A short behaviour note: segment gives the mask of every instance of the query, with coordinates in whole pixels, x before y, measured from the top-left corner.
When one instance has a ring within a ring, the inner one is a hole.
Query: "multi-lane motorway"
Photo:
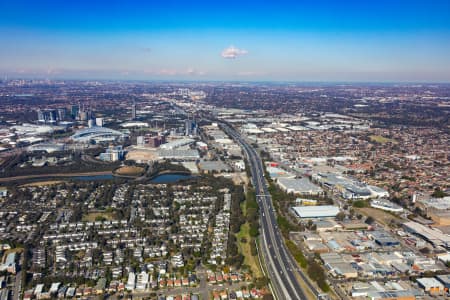
[[[268,188],[264,176],[264,171],[261,159],[255,150],[232,128],[226,124],[221,123],[222,129],[236,141],[242,148],[248,160],[251,170],[252,181],[257,195],[257,199],[260,209],[261,236],[262,242],[262,252],[272,286],[276,295],[277,299],[308,299],[298,280],[298,275],[302,278],[317,298],[318,293],[298,268],[296,263],[293,258],[287,250],[276,221],[276,215]]]

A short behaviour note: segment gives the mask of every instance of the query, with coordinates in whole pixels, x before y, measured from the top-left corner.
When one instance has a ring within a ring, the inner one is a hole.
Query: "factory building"
[[[323,189],[317,186],[312,183],[306,178],[286,178],[282,177],[277,179],[277,183],[285,192],[290,193],[301,195],[320,195],[324,193]]]

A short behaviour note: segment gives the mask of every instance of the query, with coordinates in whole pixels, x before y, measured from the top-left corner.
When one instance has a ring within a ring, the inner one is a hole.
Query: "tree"
[[[266,286],[269,282],[268,278],[266,277],[260,277],[255,280],[255,284],[256,288],[260,289]]]
[[[339,221],[343,221],[345,217],[345,213],[344,212],[340,212],[336,215],[336,219]]]
[[[365,221],[365,223],[370,225],[374,223],[374,221],[375,221],[373,217],[369,216]]]
[[[432,197],[438,198],[442,198],[447,196],[447,194],[438,187],[434,190],[434,191],[432,195]]]

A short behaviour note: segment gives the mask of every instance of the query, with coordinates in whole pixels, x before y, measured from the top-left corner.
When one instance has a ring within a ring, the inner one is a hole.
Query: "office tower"
[[[58,118],[58,114],[57,110],[50,110],[48,111],[49,117],[49,122],[53,122],[52,123],[56,122]]]
[[[73,119],[77,119],[78,118],[79,110],[79,106],[77,105],[72,105],[71,108],[71,116]]]
[[[38,121],[41,122],[45,123],[49,122],[53,123],[57,121],[58,119],[58,111],[56,110],[43,110],[39,109],[37,112],[38,116]]]
[[[38,121],[40,122],[44,122],[46,121],[45,118],[44,113],[43,111],[39,109],[37,112],[38,117]]]
[[[188,136],[192,135],[193,124],[192,120],[189,119],[185,121],[185,135]]]
[[[136,118],[136,105],[135,101],[133,101],[132,108],[132,120],[135,120]]]
[[[60,121],[65,119],[66,117],[66,108],[58,108],[57,113],[58,111],[58,120],[60,120]]]

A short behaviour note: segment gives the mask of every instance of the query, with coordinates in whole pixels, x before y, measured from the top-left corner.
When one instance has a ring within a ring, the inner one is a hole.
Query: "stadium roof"
[[[113,130],[105,127],[101,127],[93,126],[95,127],[86,128],[78,131],[71,137],[74,141],[81,142],[88,142],[92,140],[97,142],[104,141],[110,141],[126,137],[127,135],[119,131]]]

